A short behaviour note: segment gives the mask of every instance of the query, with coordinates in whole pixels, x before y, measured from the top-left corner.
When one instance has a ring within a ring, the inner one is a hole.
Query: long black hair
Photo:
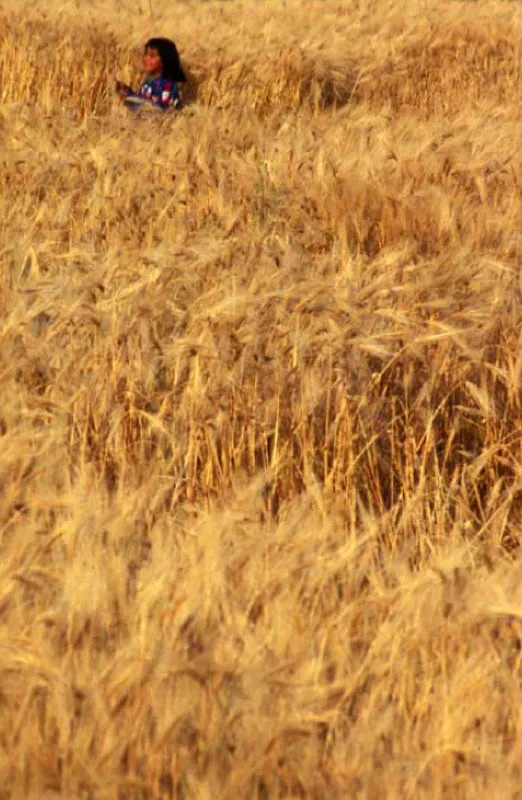
[[[168,38],[151,38],[145,45],[144,50],[151,49],[157,49],[162,62],[162,76],[175,82],[186,82],[186,78],[180,63],[179,55],[175,43]]]

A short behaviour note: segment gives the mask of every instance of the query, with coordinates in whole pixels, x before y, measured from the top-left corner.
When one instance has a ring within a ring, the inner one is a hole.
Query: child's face
[[[144,53],[143,58],[143,67],[145,71],[149,74],[153,75],[161,72],[162,68],[162,63],[161,58],[158,51],[154,48],[147,48]]]

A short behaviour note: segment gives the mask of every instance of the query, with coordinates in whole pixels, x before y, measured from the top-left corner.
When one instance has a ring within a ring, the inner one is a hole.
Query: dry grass
[[[0,387],[0,797],[110,800],[271,798],[520,798],[522,743],[522,574],[519,557],[522,511],[521,285],[522,230],[520,85],[522,21],[517,4],[448,2],[271,2],[63,2],[47,0],[28,8],[6,0],[0,30]],[[113,78],[135,79],[138,47],[158,31],[175,37],[191,76],[190,103],[177,119],[127,117],[112,101]]]

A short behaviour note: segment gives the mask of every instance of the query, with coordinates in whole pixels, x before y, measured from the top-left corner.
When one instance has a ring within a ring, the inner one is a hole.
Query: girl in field
[[[152,38],[145,44],[143,56],[143,67],[145,75],[137,94],[128,86],[117,80],[116,89],[125,106],[135,109],[140,106],[147,105],[164,111],[170,108],[180,109],[182,102],[181,93],[176,84],[186,81],[185,75],[181,66],[178,52],[175,44],[171,40],[163,38]]]

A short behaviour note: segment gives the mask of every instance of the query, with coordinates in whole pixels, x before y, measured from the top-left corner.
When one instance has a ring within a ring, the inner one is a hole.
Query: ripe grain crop
[[[522,745],[521,688],[522,357],[521,350],[522,168],[520,98],[522,18],[516,3],[364,0],[206,2],[3,0],[0,20],[0,798],[91,798],[98,800],[273,798],[519,798]],[[137,82],[140,45],[157,33],[175,38],[190,79],[185,110],[177,116],[127,115],[113,101],[114,78]]]

